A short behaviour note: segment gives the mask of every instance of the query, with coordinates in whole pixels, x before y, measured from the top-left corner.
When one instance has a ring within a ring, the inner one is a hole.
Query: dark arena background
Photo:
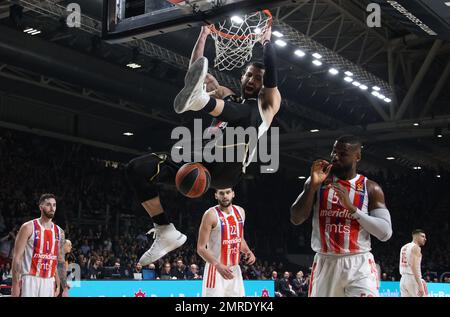
[[[281,106],[271,125],[279,129],[279,142],[275,144],[279,157],[279,169],[261,173],[258,164],[251,164],[235,189],[234,203],[246,209],[245,239],[257,258],[253,266],[240,262],[247,296],[294,297],[296,302],[307,302],[314,252],[311,248],[312,219],[296,227],[290,220],[290,209],[310,174],[312,162],[319,158],[329,160],[335,140],[342,135],[354,134],[362,139],[362,158],[357,171],[382,186],[391,216],[393,233],[389,241],[381,242],[372,236],[371,241],[382,297],[400,297],[399,255],[401,247],[411,241],[411,232],[418,227],[426,232],[427,242],[422,248],[421,272],[430,297],[450,297],[450,255],[449,232],[450,178],[450,2],[442,0],[376,0],[204,1],[215,8],[185,4],[181,7],[164,0],[42,0],[0,1],[0,297],[10,297],[12,280],[11,266],[16,236],[21,225],[40,216],[38,201],[42,193],[56,194],[57,208],[53,221],[65,231],[65,238],[72,241],[72,251],[66,255],[68,265],[69,297],[196,297],[201,295],[205,263],[196,250],[200,222],[205,211],[216,204],[213,188],[197,199],[186,198],[172,186],[161,186],[161,200],[170,221],[188,237],[186,243],[154,263],[141,268],[136,265],[140,257],[153,244],[152,222],[125,178],[125,164],[135,157],[152,152],[170,151],[175,142],[170,135],[174,128],[184,126],[192,129],[194,119],[203,119],[209,125],[209,116],[192,112],[176,114],[173,109],[174,98],[183,87],[191,53],[202,26],[258,10],[269,9],[272,15],[272,41],[277,53],[278,85],[282,98]],[[204,54],[210,61],[210,72],[221,84],[239,92],[242,68],[224,72],[214,68],[215,43],[209,36]],[[252,59],[263,60],[261,45],[255,44]],[[300,288],[293,282],[297,275],[302,275]]]

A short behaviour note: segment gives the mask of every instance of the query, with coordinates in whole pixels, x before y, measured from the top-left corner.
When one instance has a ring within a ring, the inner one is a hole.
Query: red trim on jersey
[[[59,248],[59,229],[57,225],[54,225],[54,234],[55,242],[54,253],[57,257],[56,260],[53,261],[52,259],[51,264],[51,273],[50,277],[56,276],[55,275],[55,273],[58,262]]]
[[[206,276],[207,280],[206,281],[206,288],[211,288],[211,272],[213,267],[211,264],[208,269],[208,274]]]
[[[41,240],[40,235],[41,231],[41,227],[36,219],[34,221],[33,219],[34,235],[34,246],[32,254],[31,267],[29,273],[31,275],[36,275],[37,271],[37,267],[39,260],[39,258],[35,258],[33,254],[39,253]]]
[[[318,214],[319,220],[319,226],[321,245],[321,251],[325,253],[328,251],[325,233],[326,217],[320,215],[320,211],[324,209],[328,210],[327,206],[327,203],[328,199],[327,199],[329,191],[329,188],[323,187],[320,189],[319,200],[319,216]]]
[[[228,227],[227,222],[223,214],[220,209],[216,206],[216,211],[218,212],[219,218],[221,222],[221,258],[220,260],[222,264],[227,265],[228,265],[228,254],[229,246],[227,245],[222,242],[229,239],[228,234]]]
[[[212,288],[215,288],[216,280],[216,269],[214,265],[212,272]]]
[[[359,251],[358,238],[360,230],[360,225],[358,221],[352,218],[351,222],[349,242],[349,252],[354,253]],[[353,202],[353,205],[361,210],[364,200],[365,194],[365,188],[364,183],[365,177],[361,174],[359,178],[355,183],[355,194]],[[362,191],[363,192],[359,193],[358,188],[362,187]]]
[[[233,215],[229,215],[226,220],[228,225],[230,229],[229,236],[229,240],[237,239],[238,235],[238,229],[237,224]],[[230,265],[236,265],[236,258],[235,254],[232,254],[232,251],[236,249],[238,244],[236,243],[231,243],[233,244],[229,244],[230,254]],[[234,233],[233,230],[233,226],[234,228]]]
[[[44,230],[43,253],[41,254],[52,254],[51,250],[53,246],[53,231],[50,229],[46,229]],[[41,263],[41,267],[39,276],[44,278],[48,277],[49,268],[49,264],[50,260],[46,259],[44,259]]]
[[[310,297],[312,292],[313,283],[314,279],[314,275],[317,264],[317,262],[314,262],[312,266],[310,282],[308,292],[308,297]]]

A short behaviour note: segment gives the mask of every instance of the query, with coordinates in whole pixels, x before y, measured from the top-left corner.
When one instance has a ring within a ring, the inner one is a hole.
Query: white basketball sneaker
[[[204,83],[208,70],[208,61],[206,57],[202,57],[191,65],[185,77],[185,87],[179,92],[174,101],[174,111],[179,114],[188,111],[198,111],[205,107],[210,99],[210,97],[204,88]]]
[[[142,266],[146,266],[156,261],[168,253],[181,246],[187,241],[187,237],[176,229],[172,223],[168,225],[160,225],[154,224],[155,227],[151,229],[148,233],[149,234],[153,233],[154,241],[150,249],[145,252],[140,258],[139,262]]]

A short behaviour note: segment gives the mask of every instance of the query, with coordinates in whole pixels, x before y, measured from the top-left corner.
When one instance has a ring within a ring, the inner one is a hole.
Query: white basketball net
[[[243,67],[251,58],[254,45],[258,42],[271,25],[272,21],[270,12],[264,10],[237,18],[227,20],[214,26],[211,34],[215,42],[216,54],[214,62],[214,67],[218,68],[220,71]]]

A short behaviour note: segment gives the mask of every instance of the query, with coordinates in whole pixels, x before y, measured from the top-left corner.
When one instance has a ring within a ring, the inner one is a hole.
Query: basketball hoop
[[[216,25],[210,26],[212,36],[215,42],[216,56],[214,60],[214,67],[218,68],[220,71],[243,67],[251,58],[254,45],[259,41],[272,24],[272,15],[269,10],[263,10],[240,17],[234,17]]]

